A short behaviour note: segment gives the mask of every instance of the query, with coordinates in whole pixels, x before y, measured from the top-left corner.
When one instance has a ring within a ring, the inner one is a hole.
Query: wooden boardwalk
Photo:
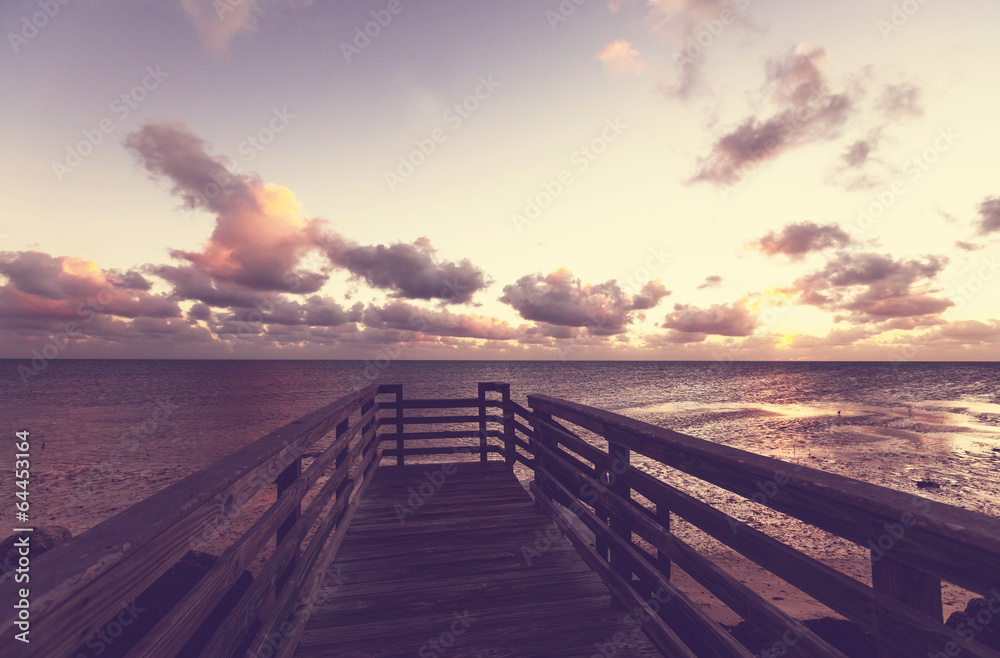
[[[1000,525],[996,518],[835,474],[742,451],[567,400],[529,393],[526,408],[511,399],[507,383],[479,382],[476,397],[439,399],[405,398],[400,383],[361,388],[273,431],[30,561],[30,646],[14,639],[28,624],[28,596],[12,578],[0,578],[0,643],[6,656],[73,658],[102,641],[127,658],[349,656],[571,656],[575,658],[645,656],[752,658],[753,654],[671,581],[672,569],[679,568],[758,631],[766,649],[798,658],[849,658],[841,650],[670,531],[680,519],[741,554],[874,636],[879,658],[945,655],[966,658],[1000,658],[999,652],[943,623],[942,581],[988,597],[991,611],[1000,595]],[[871,581],[861,582],[638,467],[637,459],[675,469],[853,543],[871,553]],[[145,615],[133,638],[115,634],[124,602],[137,601],[189,553],[225,539],[227,544],[209,570],[161,616]],[[274,483],[276,500],[236,537],[223,533],[239,508]],[[476,462],[405,465],[407,458],[470,452],[469,439],[478,439]],[[275,546],[247,588],[244,574],[269,546]],[[517,463],[525,467],[530,496],[515,478]],[[611,607],[612,594],[626,609]]]
[[[615,657],[660,655],[642,632],[624,624],[624,612],[613,610],[608,589],[562,535],[528,566],[521,547],[535,547],[536,540],[555,527],[551,518],[537,507],[503,462],[453,464],[454,473],[432,478],[441,484],[416,509],[408,508],[412,493],[431,490],[426,473],[440,472],[441,465],[381,466],[364,496],[331,571],[341,583],[323,592],[325,600],[310,616],[295,656],[601,656],[599,645],[607,645],[619,631],[628,637],[627,646],[616,646]],[[404,509],[414,511],[399,522]]]

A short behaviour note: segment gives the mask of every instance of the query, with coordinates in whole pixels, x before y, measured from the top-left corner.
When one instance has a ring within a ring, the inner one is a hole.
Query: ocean
[[[1,360],[3,393],[0,411],[5,435],[12,440],[16,431],[31,432],[31,523],[63,525],[76,534],[272,430],[368,382],[402,383],[406,397],[474,397],[478,380],[509,382],[514,399],[524,405],[528,393],[542,393],[614,411],[705,439],[854,477],[1000,517],[1000,363],[716,362],[235,361],[77,360],[52,360],[25,383],[17,370],[25,361]],[[14,451],[10,440],[1,485],[10,492]],[[916,481],[938,482],[939,489],[917,490]]]

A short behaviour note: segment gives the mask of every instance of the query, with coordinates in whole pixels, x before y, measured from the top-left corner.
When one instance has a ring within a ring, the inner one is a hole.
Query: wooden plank
[[[646,473],[636,470],[631,470],[623,475],[633,488],[656,505],[668,507],[677,515],[855,623],[873,635],[881,634],[885,640],[908,655],[920,655],[928,650],[942,651],[953,641],[958,647],[967,644],[954,630],[892,599],[878,596],[872,588],[688,495]],[[892,620],[894,625],[890,632],[886,624],[878,625],[876,615]],[[991,655],[978,646],[973,646],[966,655]]]
[[[385,433],[380,435],[381,440],[390,440],[402,438],[407,441],[437,439],[468,438],[481,438],[481,433],[477,430],[437,430],[439,431],[411,432],[400,435],[393,433]],[[502,434],[500,430],[489,430],[486,432],[487,438],[502,438]]]
[[[405,431],[404,424],[406,419],[404,417],[403,396],[402,385],[399,385],[396,391],[396,401],[398,404],[395,417],[396,423],[396,434],[398,434],[397,443],[396,447],[398,451],[397,458],[397,465],[403,465],[405,462],[405,454],[402,452],[404,448],[404,442],[403,435]]]
[[[327,544],[326,540],[315,540],[310,545],[308,558],[315,563],[316,569],[311,579],[306,580],[310,568],[303,568],[293,575],[293,581],[299,586],[294,590],[290,590],[287,598],[283,597],[276,603],[269,616],[262,624],[262,628],[250,650],[260,654],[262,648],[271,643],[271,634],[263,631],[270,627],[272,633],[280,629],[284,637],[284,644],[280,646],[278,656],[287,658],[293,655],[308,619],[315,605],[316,595],[326,576],[329,567],[344,539],[354,514],[374,476],[381,460],[377,449],[372,452],[373,458],[359,467],[361,480],[353,500],[339,522],[336,531]],[[291,629],[286,629],[284,621],[291,614]],[[317,549],[313,554],[313,544]],[[297,604],[293,610],[292,604]]]
[[[786,649],[790,654],[807,658],[813,657],[844,658],[842,654],[771,603],[734,578],[682,541],[666,531],[654,521],[634,508],[630,501],[614,491],[580,473],[574,473],[568,465],[554,459],[546,462],[546,468],[562,471],[563,478],[572,481],[575,487],[588,487],[595,492],[613,514],[626,521],[626,527],[633,528],[659,549],[665,550],[674,562],[743,618],[757,625],[760,629],[778,639],[788,630],[798,639]],[[642,559],[639,565],[648,579],[652,569],[659,573],[651,562]],[[630,539],[618,537],[616,542],[620,547],[631,546]],[[642,557],[635,551],[631,556],[634,560]]]
[[[443,415],[439,416],[410,416],[402,418],[402,425],[441,424],[478,423],[481,417],[477,415]],[[379,426],[388,426],[401,424],[397,418],[383,418],[379,419]],[[487,421],[503,424],[503,417],[495,414],[486,414]]]
[[[392,509],[401,492],[424,481],[428,465],[382,467],[366,493],[334,564],[344,584],[320,594],[326,601],[314,609],[294,655],[369,655],[378,650],[417,654],[426,641],[448,629],[452,612],[468,609],[476,619],[463,642],[448,649],[447,655],[472,655],[501,646],[521,647],[520,655],[563,655],[576,648],[578,656],[595,654],[599,643],[628,628],[609,607],[610,592],[561,535],[538,556],[527,562],[521,548],[533,545],[540,533],[557,528],[548,516],[540,512],[503,462],[460,462],[456,471],[396,533],[391,529]],[[635,639],[647,651],[652,647],[640,633]],[[376,519],[376,524],[365,526],[365,519]],[[483,502],[494,501],[488,509]]]
[[[531,436],[532,432],[531,428],[528,426],[515,419],[514,424],[515,429],[523,433],[526,437]]]
[[[330,544],[334,551],[339,544],[338,537],[342,538],[346,533],[354,511],[360,502],[358,495],[352,500],[345,496],[338,499],[334,509],[320,524],[313,536],[312,540],[290,578],[290,587],[277,594],[277,600],[265,618],[248,651],[249,655],[257,655],[263,645],[276,633],[285,640],[289,634],[280,630],[280,626],[291,614],[291,607],[303,591],[304,581],[316,564],[316,575],[321,578],[325,575],[326,566],[320,560],[322,555],[321,550],[327,543],[332,528],[336,526],[336,530]],[[374,449],[363,458],[354,477],[351,478],[351,490],[363,493],[356,484],[366,484],[372,478],[363,476],[372,474],[377,466],[378,449]],[[208,658],[213,655],[230,655],[231,650],[227,647],[220,653],[212,653],[207,647],[202,654],[202,658]],[[365,469],[375,463],[370,473]]]
[[[529,468],[533,470],[536,468],[535,459],[527,457],[519,453],[518,452],[515,456],[516,461],[523,464]]]
[[[276,480],[277,491],[275,496],[280,497],[302,474],[300,457],[279,474]],[[301,511],[301,504],[296,504],[276,530],[275,537],[276,545],[281,543],[299,518]],[[286,581],[294,564],[294,557],[285,573],[279,576],[276,586],[279,591]]]
[[[480,462],[487,462],[487,437],[486,406],[487,399],[486,396],[487,389],[483,383],[478,383],[479,417]]]
[[[510,390],[510,384],[502,384],[500,387],[503,416],[504,459],[507,466],[512,469],[514,462],[515,447],[514,414],[511,407]]]
[[[524,407],[518,403],[512,400],[511,403],[511,408],[515,414],[519,416],[523,419],[530,422],[532,412]]]
[[[272,593],[277,577],[291,560],[292,544],[286,541],[277,547],[234,609],[220,626],[203,651],[202,656],[206,658],[232,654],[243,640],[244,636],[256,618],[261,607]],[[362,451],[366,439],[363,435],[361,440],[350,447],[348,454],[338,453],[337,464],[334,471],[312,501],[304,516],[300,518],[289,534],[301,541],[317,521],[331,496],[336,493],[337,497],[333,507],[327,514],[327,520],[335,523],[349,502],[343,483],[351,480],[346,477],[354,460]]]
[[[689,649],[673,630],[661,619],[648,602],[640,597],[636,591],[615,572],[611,570],[605,561],[572,526],[566,525],[563,530],[586,563],[598,574],[616,596],[637,614],[633,616],[643,621],[642,628],[661,652],[673,657],[681,657],[696,658],[696,654]],[[553,519],[561,518],[561,514],[547,495],[533,481],[530,485],[535,498]],[[664,590],[670,593],[672,600],[684,597],[667,583]],[[546,480],[547,483],[558,487],[557,483]],[[737,653],[734,655],[750,655]]]
[[[447,399],[405,399],[402,403],[403,409],[453,408],[476,408],[480,405],[478,398],[451,398]],[[381,406],[385,409],[396,409],[399,403],[395,402],[383,402]],[[487,401],[487,407],[499,408],[501,403],[494,401]]]
[[[73,651],[120,609],[121,602],[132,600],[182,557],[202,533],[218,524],[302,454],[308,447],[376,392],[374,386],[344,397],[281,428],[146,499],[37,558],[32,565],[32,598],[33,648],[40,655],[62,655]],[[14,608],[0,609],[2,640],[9,647],[14,641]],[[12,579],[0,584],[0,600],[14,600],[15,583]]]
[[[405,448],[404,453],[411,456],[422,455],[438,455],[445,454],[452,455],[457,453],[453,447],[441,446],[439,447],[413,448]],[[498,446],[488,445],[486,449],[487,454],[494,453],[502,456],[502,451]],[[394,449],[383,451],[384,456],[389,457],[397,455],[398,451]],[[480,451],[476,450],[477,454]]]
[[[331,446],[315,459],[308,469],[278,497],[277,501],[231,546],[218,558],[213,566],[149,633],[144,636],[129,652],[129,656],[143,657],[176,656],[203,620],[214,608],[260,551],[279,522],[292,508],[298,508],[302,498],[326,471],[341,448],[347,446],[360,430],[364,418],[349,431],[339,431],[337,438]],[[335,471],[326,484],[332,490],[336,486],[338,475]],[[284,535],[287,536],[295,531],[294,523]],[[323,498],[322,491],[317,498]],[[311,525],[307,520],[305,526]]]
[[[611,429],[621,432],[617,439],[636,452],[751,499],[756,496],[759,502],[866,547],[898,525],[906,531],[891,545],[892,558],[985,595],[1000,585],[1000,525],[992,517],[846,477],[782,461],[691,437],[612,413],[542,395],[528,395],[531,408],[558,416],[604,435]],[[773,495],[763,495],[760,486],[765,486]]]
[[[880,550],[872,552],[871,563],[873,588],[880,594],[894,598],[940,623],[943,619],[941,588],[941,580],[893,559]],[[906,655],[884,640],[876,642],[878,658],[906,658]],[[877,611],[876,622],[880,628],[888,624],[881,623]]]
[[[630,566],[645,582],[651,592],[664,593],[665,600],[657,599],[672,610],[693,634],[698,644],[691,648],[702,654],[725,656],[749,656],[744,647],[679,591],[648,561],[644,559],[629,539],[625,540],[613,533],[597,515],[584,507],[565,485],[556,478],[549,477],[544,481],[552,488],[553,494],[566,509],[587,525],[596,536],[603,535],[613,549],[619,551]],[[633,587],[631,579],[626,580],[606,561],[602,560],[599,568],[616,577],[638,596],[642,596]],[[546,462],[547,466],[556,463],[551,459]]]
[[[539,419],[538,423],[540,430],[545,432],[551,438],[592,463],[595,467],[599,464],[603,465],[608,460],[608,453],[588,443],[574,434],[567,432],[562,428],[556,426],[556,424]]]

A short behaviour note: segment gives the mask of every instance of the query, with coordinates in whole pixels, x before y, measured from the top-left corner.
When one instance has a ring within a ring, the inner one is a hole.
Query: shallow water
[[[5,435],[27,429],[32,433],[31,494],[33,522],[59,524],[79,532],[278,427],[368,382],[403,383],[406,397],[473,397],[477,381],[509,381],[514,399],[525,405],[527,393],[542,393],[600,407],[712,441],[870,481],[1000,517],[1000,365],[992,363],[899,363],[483,362],[160,361],[55,361],[25,386],[17,374],[18,361],[0,361],[3,389],[0,417]],[[915,483],[926,478],[942,484],[939,490],[916,490]],[[10,469],[4,469],[0,486],[12,488]]]

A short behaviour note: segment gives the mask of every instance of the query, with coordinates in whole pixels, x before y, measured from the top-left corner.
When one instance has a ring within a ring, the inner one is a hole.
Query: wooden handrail
[[[240,506],[302,456],[312,444],[375,397],[375,385],[343,397],[271,433],[170,486],[35,559],[32,567],[32,655],[67,656],[115,615],[123,602],[134,599],[190,550],[224,523]],[[8,607],[0,611],[0,640],[13,647],[15,611]],[[14,600],[16,584],[11,579],[0,584],[0,600]]]
[[[1000,586],[1000,521],[989,516],[841,476],[701,440],[606,411],[543,395],[528,395],[534,433],[536,480],[542,493],[570,494],[575,489],[592,493],[593,518],[602,520],[594,539],[603,540],[633,561],[629,570],[642,578],[623,542],[634,532],[658,548],[657,559],[641,552],[666,575],[671,557],[696,578],[706,578],[705,585],[745,618],[755,617],[762,628],[781,629],[781,617],[767,617],[767,607],[707,570],[703,560],[669,533],[669,513],[678,514],[876,635],[882,656],[921,655],[929,650],[953,655],[998,657],[998,653],[957,634],[941,622],[939,577],[988,596]],[[736,493],[873,550],[873,588],[864,585],[739,522],[629,464],[631,451]],[[556,417],[602,436],[608,444],[607,453],[555,421]],[[633,489],[655,504],[655,509],[645,509],[630,497]],[[598,549],[608,569],[615,566],[615,551],[608,557]],[[802,655],[828,655],[813,647]],[[798,638],[798,651],[810,643]],[[616,572],[625,570],[620,556]],[[886,574],[907,580],[902,585]]]

